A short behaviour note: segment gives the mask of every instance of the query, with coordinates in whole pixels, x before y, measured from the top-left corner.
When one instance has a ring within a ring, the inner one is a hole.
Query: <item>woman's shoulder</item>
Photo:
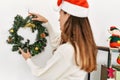
[[[68,43],[61,44],[58,48],[61,48],[67,50],[74,50],[74,48],[70,42],[66,42]]]
[[[59,46],[59,47],[56,49],[60,51],[62,55],[70,55],[71,52],[72,56],[74,52],[74,48],[70,42],[66,42],[68,43],[65,43]]]

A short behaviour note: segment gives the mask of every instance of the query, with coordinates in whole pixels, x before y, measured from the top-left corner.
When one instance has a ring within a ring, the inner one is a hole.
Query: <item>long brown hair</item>
[[[65,43],[69,41],[70,41],[70,42],[73,46],[75,50],[75,59],[76,65],[80,67],[81,69],[86,71],[89,72],[90,72],[96,69],[96,62],[97,48],[95,43],[94,40],[90,24],[88,18],[89,17],[85,17],[83,18],[77,17],[70,15],[70,16],[66,22],[64,26],[64,28],[61,35],[61,44]]]

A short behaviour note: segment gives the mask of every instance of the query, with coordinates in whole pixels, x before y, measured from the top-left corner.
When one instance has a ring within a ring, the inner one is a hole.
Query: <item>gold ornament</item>
[[[119,41],[116,42],[119,43],[120,43],[120,39]]]
[[[37,47],[35,47],[35,50],[38,51],[40,49]]]
[[[10,29],[10,32],[13,33],[15,31],[12,29]]]

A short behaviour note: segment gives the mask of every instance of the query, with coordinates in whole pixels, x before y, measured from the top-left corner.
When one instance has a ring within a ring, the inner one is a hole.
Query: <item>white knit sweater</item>
[[[48,62],[47,62],[45,67],[39,67],[33,63],[33,62],[29,57],[26,61],[30,68],[32,72],[35,76],[39,76],[43,79],[41,80],[85,80],[85,78],[87,74],[88,73],[84,71],[79,69],[80,68],[76,66],[74,59],[74,49],[72,45],[68,42],[62,45],[58,45],[60,44],[60,34],[55,34],[53,30],[52,29],[52,28],[49,23],[45,23],[44,25],[48,30],[51,42],[51,45],[53,49],[57,49],[56,50],[54,53],[54,54]]]

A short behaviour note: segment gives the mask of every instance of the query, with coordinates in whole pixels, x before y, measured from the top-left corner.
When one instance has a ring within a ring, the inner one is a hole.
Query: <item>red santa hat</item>
[[[115,30],[119,30],[119,29],[115,27],[117,26],[111,26],[110,29],[110,31]]]
[[[88,12],[89,6],[87,0],[58,0],[57,5],[59,8],[72,15],[78,17],[87,17],[88,16]]]

